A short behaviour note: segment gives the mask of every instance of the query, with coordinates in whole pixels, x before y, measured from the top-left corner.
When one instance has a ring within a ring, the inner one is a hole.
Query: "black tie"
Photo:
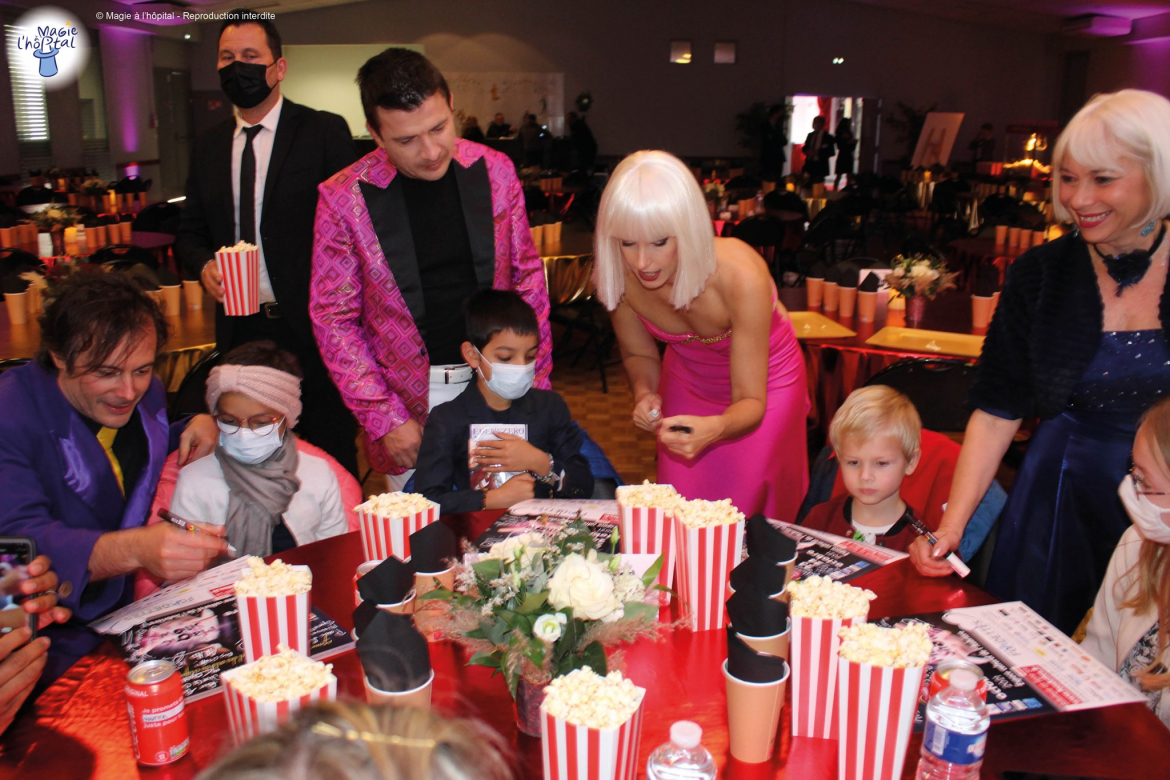
[[[253,146],[253,140],[262,128],[261,124],[242,129],[247,137],[241,160],[239,188],[240,204],[239,220],[240,240],[252,244],[256,244],[255,203],[256,162]]]

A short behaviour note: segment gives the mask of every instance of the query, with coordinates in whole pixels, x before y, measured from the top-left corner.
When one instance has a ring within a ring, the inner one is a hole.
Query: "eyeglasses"
[[[1163,492],[1143,490],[1141,488],[1144,483],[1139,476],[1135,474],[1135,467],[1131,465],[1128,471],[1129,474],[1133,480],[1135,491],[1138,495],[1151,496],[1163,496],[1170,495],[1170,492]]]
[[[273,429],[283,423],[285,418],[274,418],[268,415],[262,415],[241,421],[229,415],[217,415],[215,419],[217,425],[222,432],[229,435],[236,434],[243,428],[247,428],[256,434],[262,436],[271,433]]]

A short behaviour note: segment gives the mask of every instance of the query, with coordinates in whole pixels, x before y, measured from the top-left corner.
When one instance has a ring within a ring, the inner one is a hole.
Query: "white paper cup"
[[[274,731],[301,709],[323,701],[335,701],[337,696],[337,679],[332,676],[328,685],[300,697],[278,702],[258,701],[247,696],[232,685],[232,678],[243,666],[221,674],[229,724],[238,745],[259,735]]]
[[[676,518],[675,531],[678,547],[677,572],[680,592],[692,631],[721,630],[726,624],[726,604],[730,572],[741,562],[745,529],[745,522],[697,528],[689,528]]]
[[[202,309],[203,289],[200,281],[188,281],[182,281],[183,296],[186,306],[191,309]]]
[[[431,705],[434,679],[435,675],[433,669],[428,679],[425,683],[413,689],[405,691],[385,691],[377,688],[370,684],[364,673],[362,674],[367,703],[374,705],[388,705],[398,707],[411,707],[419,709],[429,709]]]
[[[839,285],[835,282],[829,282],[824,282],[822,291],[823,297],[823,309],[827,312],[834,312],[838,310],[839,304]]]
[[[792,736],[837,739],[836,696],[838,651],[840,644],[838,632],[844,627],[865,622],[867,618],[841,619],[823,619],[791,616],[792,634],[790,649],[793,669],[792,678]]]
[[[990,323],[994,299],[992,296],[975,296],[974,294],[971,298],[972,310],[972,325],[976,328],[986,328]]]
[[[729,751],[734,758],[745,763],[761,763],[772,760],[776,736],[786,688],[791,672],[787,665],[782,679],[768,683],[760,683],[741,680],[731,675],[726,659],[721,666],[725,678],[728,713]]]
[[[428,508],[424,511],[403,517],[391,517],[359,510],[358,515],[364,554],[367,560],[381,560],[394,556],[404,561],[410,560],[411,554],[409,536],[424,527],[438,520],[439,514],[439,504],[428,501]]]
[[[663,556],[663,564],[658,575],[657,584],[669,589],[673,589],[677,552],[674,517],[668,516],[663,508],[632,507],[621,505],[622,487],[617,490],[619,506],[619,527],[621,552],[628,554],[650,554]],[[661,604],[670,604],[670,592],[659,591]]]
[[[853,316],[859,290],[855,287],[842,287],[838,286],[839,308],[839,317],[843,319],[849,319]]]
[[[19,293],[8,293],[4,294],[4,299],[7,310],[10,325],[17,325],[26,324],[28,320],[28,315],[29,293],[27,291]]]
[[[301,594],[273,597],[236,595],[240,621],[240,626],[244,641],[245,659],[250,663],[263,656],[276,654],[278,645],[282,644],[305,655],[309,655],[310,592]],[[303,566],[294,566],[293,569],[309,569]]]
[[[540,250],[543,246],[545,235],[545,229],[543,225],[536,226],[530,226],[530,231],[533,242],[536,249]]]
[[[823,294],[824,278],[806,277],[807,308],[811,310],[822,307]]]
[[[223,278],[225,314],[229,316],[249,316],[259,312],[259,264],[258,249],[247,251],[217,251],[216,256],[217,265]]]
[[[541,707],[543,774],[545,780],[636,780],[640,767],[638,759],[644,704],[644,699],[634,714],[622,725],[614,729],[602,730],[569,724],[566,720],[549,715],[545,709]]]
[[[837,694],[839,717],[838,780],[899,780],[902,775],[926,667],[891,668],[854,663],[839,657]]]
[[[161,290],[164,312],[165,317],[176,317],[180,315],[181,311],[181,297],[182,289],[180,285],[162,285]]]
[[[792,620],[790,617],[784,631],[775,635],[760,637],[747,635],[738,631],[734,632],[747,645],[758,652],[764,653],[788,659],[789,655]]]

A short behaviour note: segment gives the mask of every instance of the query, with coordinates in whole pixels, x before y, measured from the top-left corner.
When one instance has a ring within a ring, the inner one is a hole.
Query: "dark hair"
[[[535,313],[531,306],[516,292],[502,290],[488,289],[477,292],[466,301],[464,307],[467,339],[478,349],[482,350],[498,333],[509,330],[519,335],[539,335],[539,327]]]
[[[221,365],[257,366],[273,368],[303,379],[303,373],[296,357],[291,353],[278,347],[276,343],[270,340],[260,340],[246,343],[229,351],[220,361]]]
[[[367,61],[359,70],[356,81],[359,87],[364,114],[371,128],[380,131],[377,109],[412,111],[437,92],[441,93],[446,100],[450,101],[450,89],[441,72],[422,54],[408,49],[391,47]]]
[[[160,352],[168,336],[168,326],[160,306],[146,294],[137,279],[120,272],[85,271],[74,274],[61,282],[54,288],[39,320],[41,343],[36,356],[37,362],[47,370],[56,371],[53,354],[63,360],[70,374],[80,367],[84,374],[104,364],[125,340],[152,329],[156,336],[156,355]],[[88,362],[79,367],[78,361],[84,356]]]
[[[227,12],[220,27],[218,39],[222,37],[223,33],[228,27],[249,24],[259,25],[264,31],[268,46],[274,57],[274,61],[282,58],[282,43],[280,34],[274,23],[265,16],[250,9],[244,8],[238,8]]]

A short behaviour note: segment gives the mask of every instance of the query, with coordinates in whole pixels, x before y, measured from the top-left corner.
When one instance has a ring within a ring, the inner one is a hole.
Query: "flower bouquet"
[[[917,296],[931,298],[945,290],[954,288],[957,274],[949,271],[944,261],[936,256],[920,254],[897,255],[891,262],[891,272],[887,277],[887,284],[908,299]]]
[[[70,227],[76,224],[80,218],[77,212],[72,209],[53,206],[49,206],[32,214],[30,219],[40,232],[50,232],[62,230],[66,227]]]
[[[517,706],[518,725],[527,733],[539,735],[539,708],[544,686],[554,678],[586,666],[603,675],[607,672],[606,646],[658,634],[658,605],[646,602],[648,592],[662,587],[654,585],[663,562],[661,557],[639,578],[619,556],[598,552],[588,527],[579,519],[565,525],[549,538],[539,533],[525,533],[492,546],[489,552],[471,555],[457,568],[455,592],[438,589],[419,598],[449,600],[452,636],[473,652],[467,664],[491,667],[503,675]]]
[[[96,178],[88,178],[81,183],[80,188],[81,193],[90,196],[100,196],[105,194],[112,188],[111,184],[100,179]]]

